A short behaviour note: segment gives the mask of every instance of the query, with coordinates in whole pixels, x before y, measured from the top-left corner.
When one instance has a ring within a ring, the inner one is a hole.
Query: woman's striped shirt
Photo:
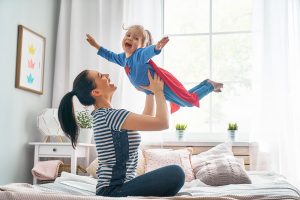
[[[137,131],[121,130],[122,125],[129,113],[129,111],[122,109],[105,108],[101,108],[96,110],[92,112],[93,119],[93,123],[94,135],[98,157],[99,166],[97,170],[98,182],[96,190],[98,191],[100,189],[107,186],[111,186],[120,185],[134,178],[138,159],[138,147],[140,143],[140,135]]]

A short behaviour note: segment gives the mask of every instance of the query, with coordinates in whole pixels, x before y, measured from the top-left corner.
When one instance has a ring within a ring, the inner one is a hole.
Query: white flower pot
[[[78,139],[77,142],[80,143],[91,143],[91,141],[93,134],[93,129],[85,128],[80,128],[79,133]]]
[[[176,130],[177,138],[180,140],[182,140],[184,136],[184,132],[186,131],[182,130]]]
[[[231,141],[235,141],[236,137],[236,134],[237,130],[228,130],[228,137]]]

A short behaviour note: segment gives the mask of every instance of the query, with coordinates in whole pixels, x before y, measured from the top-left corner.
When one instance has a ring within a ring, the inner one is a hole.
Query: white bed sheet
[[[206,197],[235,195],[240,196],[245,196],[262,195],[276,198],[277,200],[279,196],[286,197],[293,197],[293,199],[300,199],[300,193],[298,189],[292,185],[282,176],[275,173],[268,172],[262,171],[255,171],[251,172],[248,172],[250,178],[253,184],[239,184],[220,186],[210,186],[206,185],[199,180],[195,180],[191,182],[187,182],[179,192],[178,196],[184,195],[196,197]],[[85,177],[67,173],[63,173],[61,177],[57,178],[55,182],[41,185],[36,187],[40,187],[76,195],[95,195],[95,191],[97,180],[93,178],[89,177]]]

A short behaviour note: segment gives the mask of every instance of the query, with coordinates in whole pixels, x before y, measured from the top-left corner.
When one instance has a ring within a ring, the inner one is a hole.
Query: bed
[[[252,184],[234,184],[222,186],[210,186],[206,185],[197,179],[191,182],[187,182],[175,197],[169,197],[163,199],[182,199],[186,200],[191,199],[205,199],[212,200],[210,199],[221,200],[225,199],[232,200],[244,200],[257,199],[262,200],[291,199],[300,200],[300,193],[298,189],[292,185],[282,176],[275,173],[260,171],[253,171],[248,173],[252,181]],[[93,178],[66,173],[64,172],[54,183],[50,183],[38,185],[32,185],[24,183],[15,183],[3,186],[0,186],[0,200],[19,200],[23,199],[38,200],[36,199],[45,200],[61,200],[75,200],[116,199],[107,197],[95,196],[95,187],[97,180]],[[128,197],[119,199],[162,199],[164,198],[152,197]]]
[[[176,196],[167,198],[153,197],[128,197],[119,199],[181,199],[185,200],[192,199],[223,200],[250,200],[254,199],[263,200],[295,199],[300,200],[300,193],[298,189],[287,181],[284,177],[278,174],[266,171],[246,171],[247,167],[249,163],[243,161],[248,161],[248,151],[238,148],[239,152],[232,148],[231,143],[221,143],[214,147],[204,150],[199,153],[199,148],[192,149],[193,155],[190,148],[174,150],[170,149],[157,149],[147,148],[140,152],[137,170],[137,175],[147,172],[171,163],[176,164],[182,167],[186,176],[186,182]],[[98,179],[87,176],[81,176],[65,172],[62,172],[61,176],[52,183],[33,185],[25,183],[16,183],[0,186],[0,200],[39,200],[72,200],[117,199],[107,197],[95,196],[95,190]],[[96,166],[92,166],[99,162],[95,159],[87,169],[91,168],[94,173],[89,174],[95,174]],[[192,173],[192,178],[187,175]],[[239,160],[242,156],[242,161]]]

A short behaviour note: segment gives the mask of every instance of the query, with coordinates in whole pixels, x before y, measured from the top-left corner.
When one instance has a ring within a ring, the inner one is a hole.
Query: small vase
[[[184,134],[184,130],[176,130],[176,133],[179,140],[183,139]]]
[[[228,130],[228,137],[231,141],[235,141],[236,137],[236,130]]]
[[[89,143],[87,144],[91,143],[92,135],[93,137],[93,129],[89,128],[80,128],[79,134],[77,142],[80,143]]]

